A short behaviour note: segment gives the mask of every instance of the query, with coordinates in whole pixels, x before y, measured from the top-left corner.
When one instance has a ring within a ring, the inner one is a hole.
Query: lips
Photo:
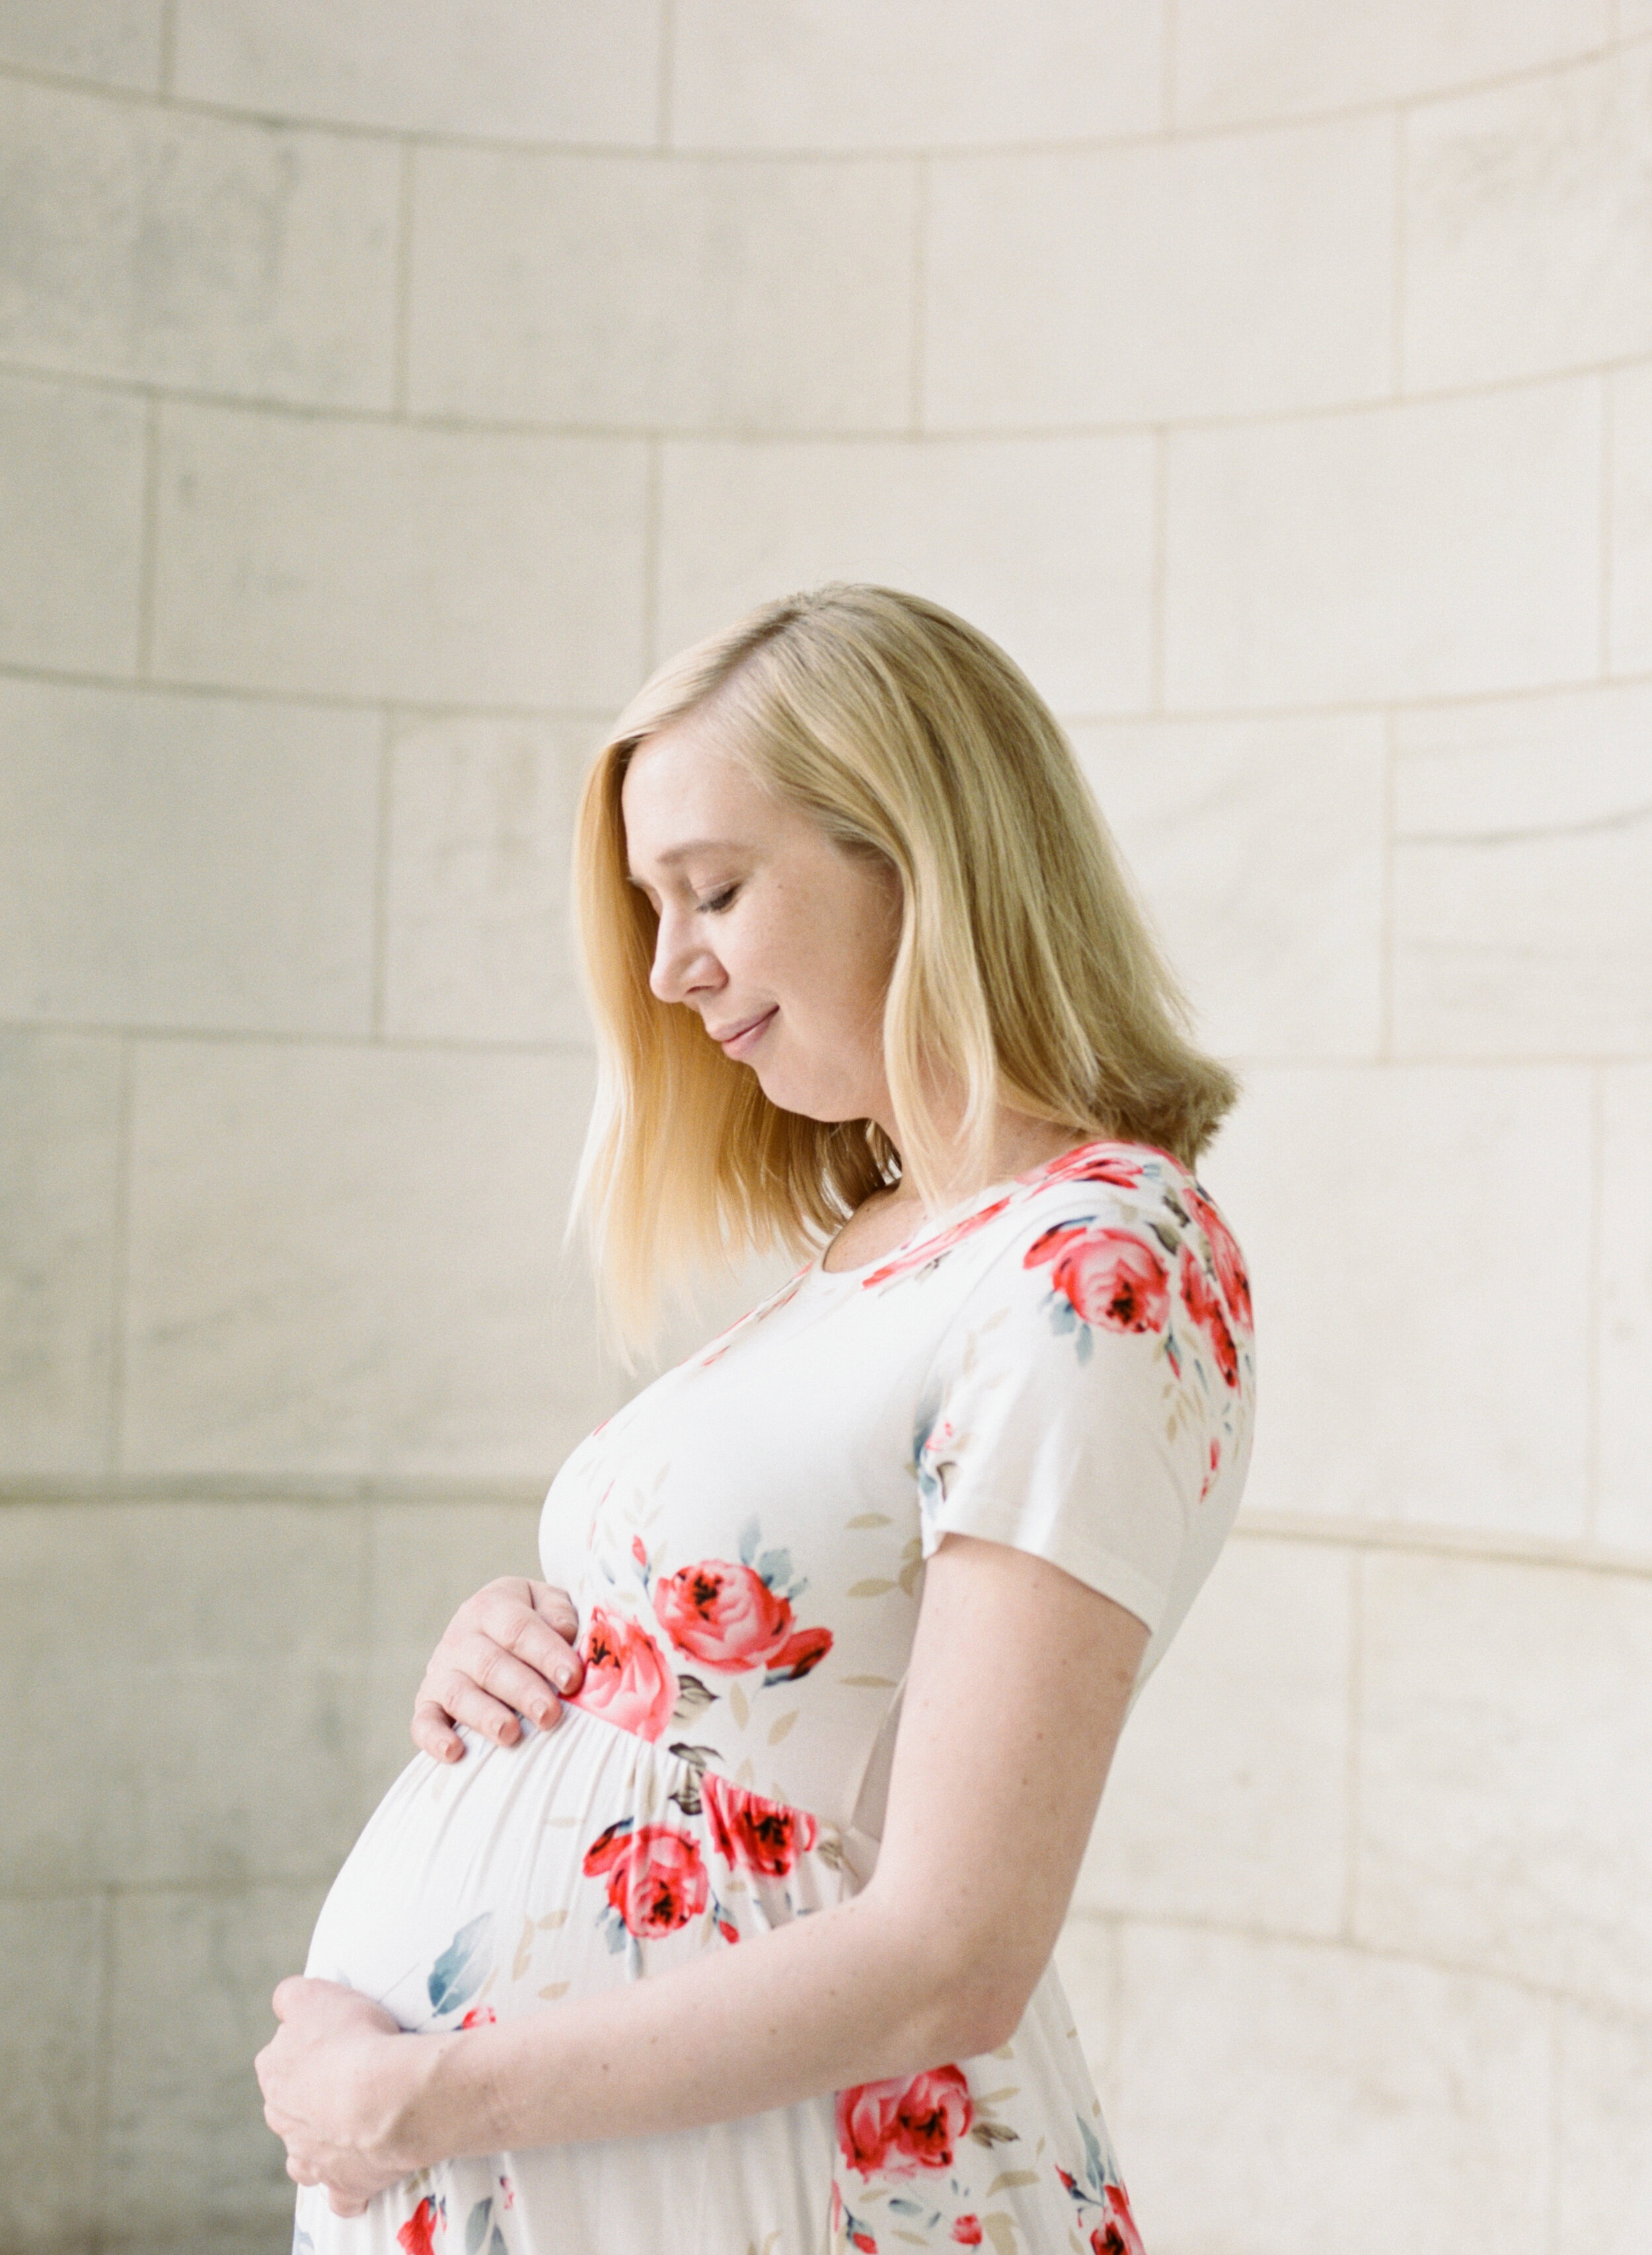
[[[777,1012],[777,1005],[751,1018],[721,1031],[706,1028],[712,1037],[722,1047],[726,1055],[737,1055],[758,1038]]]

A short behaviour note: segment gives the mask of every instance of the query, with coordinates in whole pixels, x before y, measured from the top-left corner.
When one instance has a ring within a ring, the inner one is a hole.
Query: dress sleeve
[[[1016,1232],[970,1286],[936,1352],[918,1409],[914,1450],[925,1558],[950,1532],[1003,1542],[1045,1558],[1133,1612],[1153,1632],[1162,1622],[1194,1520],[1240,1428],[1241,1400],[1249,1382],[1248,1342],[1230,1317],[1204,1233],[1185,1233],[1130,1204],[1062,1201]]]

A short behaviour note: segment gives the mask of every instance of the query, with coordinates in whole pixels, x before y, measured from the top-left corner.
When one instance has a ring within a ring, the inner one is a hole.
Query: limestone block
[[[436,146],[418,151],[415,170],[409,392],[414,409],[463,417],[669,429],[895,429],[910,417],[917,172],[910,162],[631,158]]]
[[[1402,363],[1406,385],[1421,390],[1478,383],[1652,352],[1652,292],[1644,285],[1652,255],[1652,137],[1646,124],[1652,99],[1652,53],[1636,47],[1586,65],[1410,111],[1405,123]]]
[[[1241,721],[1080,723],[1071,732],[1082,764],[1195,1008],[1202,1036],[1219,1054],[1257,1057],[1372,1057],[1380,1039],[1385,747],[1376,716],[1316,715]]]
[[[1652,671],[1652,367],[1619,373],[1610,380],[1609,402],[1612,458],[1607,508],[1609,538],[1607,569],[1610,670],[1617,673]]]
[[[1147,437],[1096,439],[736,443],[669,441],[664,453],[658,636],[662,654],[729,622],[754,603],[831,579],[872,580],[920,593],[955,610],[1001,642],[1053,705],[1075,713],[1141,710],[1149,696],[1153,449]]]
[[[1548,2184],[1551,2083],[1549,2002],[1508,1985],[1339,1949],[1195,1930],[1129,1925],[1121,1934],[1120,2032],[1100,2088],[1145,2244],[1162,2255],[1388,2255],[1396,2245],[1426,2255],[1541,2255]]]
[[[392,399],[397,154],[390,144],[161,109],[55,88],[11,82],[0,94],[0,351],[36,366],[299,402],[388,407]]]
[[[875,0],[679,0],[674,21],[671,138],[680,147],[788,149],[918,148],[1007,141],[1086,140],[1152,131],[1161,124],[1166,8],[1156,0],[1043,0],[1036,10],[1016,9],[1009,0],[955,0],[955,4],[883,8]]]
[[[1652,1400],[1647,1375],[1652,1367],[1652,1185],[1646,1158],[1652,1143],[1652,1065],[1615,1066],[1604,1075],[1601,1184],[1600,1493],[1595,1533],[1610,1548],[1652,1557]]]
[[[108,2052],[108,2122],[101,2190],[102,2244],[155,2255],[185,2247],[208,2255],[248,2255],[255,2245],[283,2246],[291,2234],[293,2194],[281,2146],[264,2123],[252,2058],[275,2030],[269,1999],[278,1979],[301,1969],[322,1889],[272,1884],[225,1893],[161,1892],[125,1894],[116,1903],[113,2006]]]
[[[518,1503],[378,1504],[371,1510],[371,1600],[364,1780],[374,1793],[381,1793],[414,1753],[409,1733],[413,1699],[431,1654],[459,1605],[484,1584],[501,1577],[538,1577],[537,1533],[540,1505],[537,1500]]]
[[[1257,1308],[1262,1401],[1248,1500],[1255,1508],[1576,1540],[1584,1533],[1587,1446],[1589,1089],[1581,1067],[1256,1068],[1205,1170],[1250,1255]]]
[[[119,1043],[110,1039],[19,1032],[0,1035],[0,1468],[8,1477],[99,1472],[107,1466],[110,1437],[113,1323],[120,1123]]]
[[[165,0],[0,0],[0,60],[31,69],[128,88],[153,90],[158,87]]]
[[[1402,712],[1395,715],[1394,904],[1395,1039],[1402,1053],[1429,1055],[1592,1055],[1652,1050],[1652,689],[1641,685]]]
[[[89,2188],[94,2160],[96,2050],[105,1977],[105,1907],[96,1897],[84,1895],[0,1902],[0,1952],[7,1969],[4,2003],[0,2005],[0,2149],[11,2164],[0,2176],[0,2245],[80,2251],[88,2246],[95,2219]]]
[[[1639,2255],[1652,2240],[1652,2144],[1645,2134],[1652,2116],[1652,2025],[1568,2007],[1560,2013],[1557,2255]]]
[[[1166,696],[1172,709],[1387,700],[1517,688],[1593,676],[1599,649],[1599,388],[1592,378],[1320,418],[1176,432],[1170,437],[1166,564]]]
[[[1392,376],[1394,135],[1388,120],[1360,117],[1273,132],[1137,143],[1119,149],[938,158],[931,167],[925,265],[924,421],[931,427],[1054,426],[1264,411],[1386,396]]]
[[[0,1886],[36,1889],[96,1885],[235,1884],[253,1878],[328,1876],[348,1848],[358,1819],[356,1679],[364,1603],[363,1548],[357,1514],[336,1507],[194,1503],[167,1506],[11,1505],[0,1518],[0,1600],[4,1623],[0,1671],[13,1725],[3,1761],[10,1818],[0,1847]]]
[[[131,1469],[543,1478],[610,1403],[586,1281],[575,1264],[558,1265],[565,1208],[590,1097],[590,1068],[584,1057],[173,1043],[140,1057],[135,1106],[125,1452]]]
[[[11,680],[0,683],[0,1013],[12,1019],[59,1018],[116,1024],[325,1033],[365,1032],[370,1028],[379,722],[369,713]]]
[[[145,410],[137,398],[0,373],[0,460],[6,462],[6,502],[0,514],[0,664],[120,674],[131,673],[138,657]]]
[[[600,732],[594,723],[455,717],[404,722],[393,747],[384,1005],[385,1029],[393,1036],[585,1043],[591,1037],[573,949],[570,888],[573,817],[580,770]]]
[[[1652,2013],[1652,1803],[1639,1786],[1652,1771],[1652,1584],[1630,1576],[1490,1561],[1394,1556],[1367,1560],[1356,1844],[1355,1934],[1377,1946],[1505,1972],[1631,2013]]]
[[[650,144],[657,123],[660,22],[658,0],[606,0],[596,8],[572,0],[470,0],[460,9],[446,0],[177,0],[174,86],[185,96],[269,114],[418,131],[606,144]]]
[[[316,420],[175,404],[162,411],[156,608],[157,670],[177,680],[416,701],[605,707],[629,694],[641,669],[644,447],[642,442],[517,435]]]
[[[1356,10],[1329,10],[1311,0],[1269,0],[1236,9],[1227,0],[1177,0],[1174,116],[1179,125],[1274,118],[1400,99],[1525,71],[1599,48],[1610,34],[1609,0],[1511,0],[1495,7],[1441,7],[1433,0],[1388,0]]]
[[[1074,1900],[1079,1910],[1199,1919],[1278,1932],[1335,1936],[1342,1925],[1346,1886],[1353,1560],[1340,1549],[1241,1539],[1232,1545],[1131,1716],[1118,1751]]]

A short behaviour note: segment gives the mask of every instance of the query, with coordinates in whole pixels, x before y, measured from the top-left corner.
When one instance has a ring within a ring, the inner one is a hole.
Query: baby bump
[[[597,1717],[569,1709],[553,1732],[527,1731],[520,1746],[503,1749],[466,1730],[467,1757],[453,1766],[417,1756],[388,1791],[341,1869],[320,1915],[306,1970],[373,1996],[406,2028],[456,2027],[515,2015],[661,1970],[706,1947],[723,1948],[839,1900],[854,1888],[835,1834],[812,1814],[747,1792],[705,1765],[701,1748],[669,1753]]]

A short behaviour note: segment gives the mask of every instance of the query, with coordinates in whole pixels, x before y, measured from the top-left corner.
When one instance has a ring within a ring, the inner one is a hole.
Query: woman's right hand
[[[416,1697],[411,1728],[415,1745],[439,1761],[462,1760],[465,1746],[453,1725],[465,1722],[503,1746],[516,1744],[521,1735],[520,1715],[549,1730],[560,1719],[561,1698],[579,1690],[584,1665],[573,1644],[579,1619],[566,1592],[542,1582],[509,1577],[494,1580],[459,1607],[432,1657]]]

